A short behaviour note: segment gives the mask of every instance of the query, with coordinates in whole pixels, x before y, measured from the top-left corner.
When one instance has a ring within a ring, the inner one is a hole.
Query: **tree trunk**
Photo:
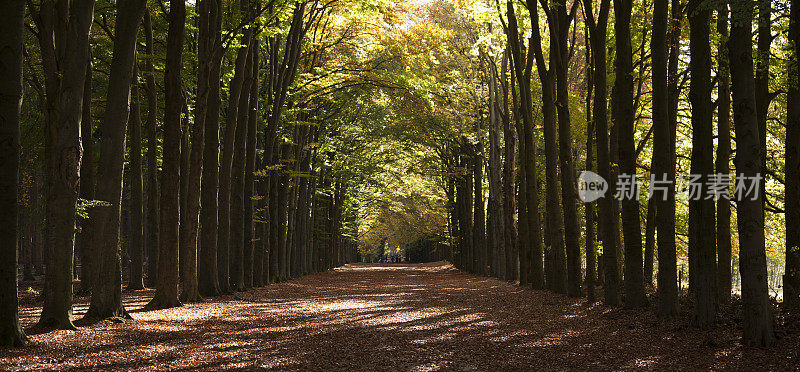
[[[219,275],[217,261],[218,191],[219,181],[219,128],[221,69],[222,50],[220,33],[222,12],[221,1],[217,0],[208,0],[208,36],[207,45],[209,56],[207,105],[206,116],[204,120],[204,149],[201,182],[201,197],[200,222],[202,226],[201,237],[199,244],[198,267],[199,271],[198,280],[199,293],[204,296],[216,296],[220,294]]]
[[[516,210],[516,182],[515,178],[517,133],[511,121],[511,114],[515,120],[519,120],[514,107],[509,110],[508,94],[515,95],[513,83],[514,79],[507,74],[507,64],[504,62],[501,74],[503,86],[503,138],[504,145],[503,164],[502,194],[504,226],[505,265],[506,275],[501,279],[512,280],[517,279],[518,267],[518,236]],[[510,53],[506,50],[508,64],[512,63]]]
[[[647,212],[645,226],[644,264],[643,277],[645,287],[651,289],[653,288],[654,263],[656,232],[656,222],[657,216],[656,203],[656,199],[649,197],[647,205]],[[652,176],[654,173],[650,172]]]
[[[498,88],[496,68],[491,61],[489,89],[489,111],[490,115],[489,138],[489,159],[488,163],[489,183],[488,217],[487,221],[488,239],[488,250],[492,252],[492,259],[490,263],[492,274],[501,279],[506,279],[505,228],[505,221],[503,203],[501,148],[500,140],[502,128],[501,129],[500,95],[505,93]],[[502,59],[504,66],[506,58]]]
[[[728,11],[726,2],[718,6],[717,30],[720,38],[718,48],[718,67],[717,78],[718,90],[717,94],[718,104],[718,126],[717,130],[718,136],[715,168],[718,175],[730,175],[729,163],[731,148],[730,121],[730,82],[727,44],[728,40]],[[717,244],[718,276],[717,282],[718,296],[718,303],[727,305],[730,301],[732,287],[731,262],[732,251],[731,232],[731,213],[729,197],[727,194],[722,194],[717,201],[717,228],[716,232]],[[725,178],[724,182],[727,190],[728,182]]]
[[[596,136],[598,165],[598,172],[601,177],[608,181],[608,188],[604,196],[599,202],[599,225],[603,242],[602,267],[604,298],[606,304],[614,306],[620,303],[617,257],[617,220],[612,204],[614,180],[611,176],[611,161],[610,157],[607,115],[607,84],[606,39],[607,23],[611,0],[602,0],[596,23],[594,20],[590,2],[584,2],[585,13],[590,25],[590,42],[593,61],[593,82],[595,87],[594,102],[592,113]]]
[[[615,87],[616,95],[614,109],[619,138],[619,151],[620,177],[631,182],[631,186],[639,182],[635,179],[636,171],[636,158],[634,134],[635,130],[635,114],[633,106],[632,55],[630,25],[632,6],[632,0],[614,0],[616,53],[615,68],[616,72]],[[624,265],[625,300],[624,304],[626,308],[639,308],[647,305],[647,299],[644,290],[644,285],[642,269],[642,245],[639,213],[639,199],[638,188],[634,187],[635,195],[620,195],[622,207],[625,264]]]
[[[554,61],[556,99],[555,104],[558,116],[558,145],[561,182],[561,189],[564,229],[564,244],[566,252],[566,287],[569,297],[582,297],[581,276],[580,235],[577,210],[577,189],[575,171],[572,155],[573,150],[569,104],[568,77],[569,54],[567,39],[572,18],[567,13],[566,3],[554,3],[551,13],[555,19],[550,23],[554,36],[551,40],[551,45],[557,46],[550,51]]]
[[[22,346],[27,343],[27,338],[20,325],[18,313],[17,283],[18,229],[18,176],[20,164],[20,113],[22,101],[22,85],[23,25],[25,2],[21,0],[11,0],[0,5],[0,24],[4,24],[4,30],[0,35],[0,48],[3,52],[0,56],[0,167],[3,171],[0,181],[0,208],[3,212],[0,216],[0,239],[4,242],[0,247],[0,322],[0,346]]]
[[[184,153],[189,151],[188,168],[181,171],[187,173],[187,192],[185,197],[186,209],[183,213],[183,219],[180,231],[180,242],[181,256],[180,265],[181,293],[180,298],[182,302],[194,302],[200,300],[198,269],[198,249],[199,217],[202,191],[201,184],[204,161],[206,120],[208,116],[208,101],[210,81],[210,67],[213,51],[215,47],[213,32],[212,5],[210,0],[202,0],[198,6],[198,44],[197,95],[194,114],[195,118],[191,131],[191,150],[185,148]]]
[[[218,201],[218,228],[217,251],[217,264],[218,268],[220,292],[227,294],[233,291],[230,269],[231,255],[230,243],[231,235],[231,178],[238,119],[239,102],[242,91],[242,87],[246,74],[245,70],[246,66],[248,51],[247,47],[242,47],[237,52],[234,77],[230,84],[228,110],[220,163]],[[242,36],[242,45],[249,45],[249,31]]]
[[[740,0],[731,2],[732,24],[728,44],[733,100],[733,116],[737,148],[735,162],[737,174],[737,183],[749,179],[752,183],[761,176],[762,166],[753,67],[751,32],[753,11],[751,2]],[[762,195],[758,193],[752,198],[748,196],[737,197],[737,220],[740,252],[739,262],[742,290],[743,344],[750,346],[768,346],[774,343],[773,318],[768,292]]]
[[[797,62],[800,57],[800,0],[791,0],[789,31],[789,39],[791,47],[788,70],[787,107],[786,144],[786,165],[785,206],[786,214],[785,218],[786,230],[784,292],[784,306],[795,311],[800,309],[800,67]]]
[[[486,275],[487,271],[487,255],[486,250],[485,231],[485,208],[483,196],[483,141],[481,133],[480,122],[476,128],[479,134],[478,142],[474,146],[474,156],[472,164],[473,170],[474,199],[473,247],[475,254],[473,262],[475,263],[475,273],[479,275]]]
[[[255,254],[254,249],[255,244],[254,225],[254,178],[256,155],[258,112],[259,108],[258,104],[260,87],[259,82],[259,59],[260,49],[254,45],[252,56],[253,71],[250,95],[250,102],[247,131],[246,156],[244,174],[244,248],[245,286],[248,288],[262,285],[261,274],[261,256]]]
[[[88,36],[93,17],[94,0],[77,0],[69,3],[69,11],[47,14],[53,24],[45,28],[53,31],[57,53],[56,69],[48,72],[57,74],[58,85],[47,91],[56,91],[55,95],[48,94],[48,105],[53,109],[48,114],[48,123],[46,144],[48,159],[48,171],[46,249],[46,270],[44,302],[39,325],[45,328],[74,329],[72,321],[73,275],[73,259],[75,236],[76,207],[82,151],[80,140],[80,128],[82,116],[82,94],[73,94],[83,91],[88,60]],[[54,12],[53,0],[48,0],[42,7]]]
[[[83,93],[83,108],[81,124],[81,142],[84,153],[80,174],[81,181],[80,186],[80,197],[85,200],[95,200],[95,182],[94,178],[95,166],[93,129],[93,122],[91,109],[92,89],[92,63],[90,57],[87,67]],[[91,288],[94,281],[93,277],[92,262],[96,255],[91,250],[92,221],[88,217],[81,220],[81,228],[79,236],[76,242],[76,247],[79,251],[81,264],[80,269],[80,287],[79,292],[87,294],[91,292]]]
[[[134,70],[131,88],[131,95],[132,99],[129,119],[130,133],[129,139],[130,143],[129,155],[131,168],[129,175],[129,182],[131,189],[129,208],[131,217],[130,256],[130,269],[129,280],[127,289],[132,290],[144,289],[143,274],[144,245],[143,224],[143,195],[142,172],[142,143],[140,109],[140,97],[138,89],[138,75],[136,71],[135,61],[133,62]]]
[[[240,98],[238,102],[239,107],[236,128],[236,136],[234,146],[230,181],[231,185],[230,197],[230,282],[233,290],[242,291],[246,289],[244,279],[244,174],[248,125],[248,120],[250,105],[250,88],[252,79],[253,61],[251,56],[254,51],[255,47],[247,47],[246,53],[245,78],[242,85]]]
[[[541,238],[541,230],[537,212],[539,208],[535,148],[533,137],[534,126],[532,113],[533,99],[531,95],[530,82],[533,58],[531,49],[527,54],[527,59],[523,55],[513,3],[507,1],[508,28],[511,32],[508,36],[514,61],[514,69],[520,92],[520,108],[522,119],[522,136],[519,142],[525,144],[520,146],[522,167],[524,172],[524,188],[519,192],[525,192],[527,233],[528,241],[524,256],[525,264],[528,271],[520,272],[520,285],[530,283],[534,289],[541,289],[544,285]],[[536,4],[534,0],[527,0],[528,9],[536,9]],[[538,22],[538,18],[532,10],[531,21]],[[528,49],[537,43],[531,42]]]
[[[716,273],[715,208],[713,199],[706,199],[707,194],[713,196],[707,184],[708,176],[713,174],[713,136],[710,67],[709,18],[710,11],[708,0],[692,0],[688,6],[690,29],[690,75],[691,81],[689,97],[692,108],[691,122],[692,126],[691,174],[703,176],[698,181],[700,191],[696,198],[689,197],[689,253],[694,252],[694,258],[690,255],[689,259],[694,262],[693,276],[695,284],[692,288],[694,295],[694,312],[696,324],[701,327],[709,327],[714,323],[716,311]]]
[[[183,106],[181,81],[182,55],[186,12],[184,0],[170,0],[169,24],[167,40],[167,52],[165,70],[165,99],[163,169],[161,176],[161,206],[158,279],[155,295],[146,307],[152,309],[160,309],[181,306],[178,296],[178,271],[179,221],[180,217],[179,196],[181,139],[181,111]]]
[[[144,76],[148,106],[148,114],[146,119],[147,143],[148,150],[147,155],[147,224],[147,279],[146,283],[148,287],[153,287],[157,284],[159,245],[159,194],[159,186],[158,181],[159,175],[157,159],[158,155],[157,122],[158,106],[155,79],[155,71],[153,62],[154,56],[154,46],[151,17],[149,9],[144,14],[143,28],[145,33],[146,47],[145,53],[147,61]]]

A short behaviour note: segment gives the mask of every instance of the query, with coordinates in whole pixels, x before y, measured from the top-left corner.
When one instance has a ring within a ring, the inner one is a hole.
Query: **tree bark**
[[[255,44],[252,55],[253,77],[250,93],[250,102],[247,131],[246,156],[244,174],[244,252],[245,274],[245,284],[246,288],[262,285],[262,264],[261,256],[256,254],[254,250],[255,245],[254,224],[254,177],[256,156],[258,112],[259,108],[258,104],[260,87],[259,82],[259,62],[260,48]]]
[[[250,88],[252,79],[253,61],[251,55],[255,48],[248,46],[246,51],[244,77],[239,101],[238,116],[236,120],[235,142],[234,146],[230,181],[231,185],[230,195],[230,282],[233,290],[242,291],[246,289],[244,281],[244,172],[245,164],[248,120],[250,105]]]
[[[219,180],[219,133],[220,93],[221,78],[220,73],[222,57],[221,34],[221,21],[222,15],[221,0],[208,0],[208,50],[210,55],[208,78],[207,108],[204,123],[204,147],[202,171],[200,222],[202,226],[201,237],[198,249],[199,253],[198,266],[199,272],[198,281],[199,293],[204,296],[216,296],[220,294],[219,275],[217,261],[218,192]]]
[[[211,14],[213,5],[210,0],[203,0],[198,3],[198,45],[197,96],[195,106],[195,119],[191,131],[191,149],[189,155],[189,160],[187,182],[186,209],[180,231],[180,249],[182,250],[180,264],[181,276],[181,302],[194,302],[200,300],[198,269],[198,249],[199,217],[202,191],[201,184],[201,178],[203,174],[206,122],[208,115],[208,101],[210,81],[210,66],[214,47],[213,20]]]
[[[718,5],[717,30],[720,38],[718,48],[718,67],[717,78],[718,90],[717,94],[718,104],[718,126],[717,130],[718,136],[715,167],[717,175],[730,175],[729,163],[731,148],[730,121],[730,82],[727,44],[728,40],[728,10],[726,2]],[[722,195],[717,201],[717,246],[718,276],[717,284],[718,288],[718,303],[727,305],[730,301],[732,286],[731,263],[732,250],[731,233],[731,216],[730,201],[728,195]]]
[[[593,82],[595,87],[594,102],[592,113],[596,136],[597,150],[597,166],[599,175],[608,181],[608,189],[599,202],[599,225],[603,242],[603,252],[602,256],[604,300],[606,304],[614,306],[620,304],[619,283],[619,273],[617,261],[617,218],[612,204],[614,180],[611,176],[611,157],[609,147],[609,140],[607,116],[607,84],[606,39],[607,25],[611,0],[602,0],[597,20],[595,22],[590,2],[584,2],[585,14],[590,24],[590,41],[594,70]]]
[[[81,124],[81,142],[84,153],[80,174],[81,179],[80,188],[80,197],[85,200],[95,200],[95,182],[94,177],[95,169],[93,127],[93,121],[91,109],[92,87],[92,62],[90,56],[87,67],[83,93],[83,108]],[[92,220],[85,217],[81,222],[81,228],[79,236],[76,242],[76,247],[79,251],[81,264],[80,269],[80,293],[90,293],[94,281],[92,265],[95,255],[91,250]]]
[[[180,217],[179,194],[181,139],[181,113],[183,104],[181,82],[182,56],[186,11],[184,0],[170,0],[169,24],[167,40],[167,55],[165,69],[165,99],[163,169],[161,176],[161,194],[160,203],[161,209],[160,228],[158,281],[154,298],[145,306],[150,309],[159,309],[175,307],[182,305],[178,298],[178,273],[179,221]]]
[[[143,25],[145,36],[146,65],[144,78],[148,107],[148,112],[145,125],[147,133],[147,213],[147,279],[146,283],[148,287],[154,287],[157,282],[159,243],[159,186],[158,181],[159,175],[157,159],[158,155],[157,123],[158,105],[155,78],[153,37],[151,17],[149,9],[144,13]]]
[[[567,13],[566,3],[557,2],[551,10],[551,33],[555,35],[551,40],[551,45],[555,46],[550,52],[554,62],[556,99],[555,105],[558,116],[558,145],[561,182],[561,192],[563,213],[564,239],[566,258],[566,287],[569,297],[582,297],[581,275],[580,235],[577,208],[577,189],[575,171],[573,160],[572,132],[569,105],[568,77],[569,53],[567,39],[570,25],[574,16],[574,9],[572,14]]]
[[[636,158],[634,134],[635,130],[635,114],[633,106],[632,55],[630,25],[632,6],[632,0],[614,0],[616,53],[615,68],[616,72],[615,87],[616,95],[614,109],[619,138],[619,165],[621,177],[636,177]],[[624,271],[625,299],[624,304],[626,308],[640,308],[647,305],[647,299],[645,294],[642,267],[642,245],[639,212],[639,195],[637,193],[631,197],[621,196],[624,242]]]
[[[45,66],[47,73],[56,84],[48,84],[48,122],[46,146],[48,173],[46,247],[46,271],[43,309],[38,324],[44,328],[75,329],[72,320],[72,300],[73,258],[75,238],[76,207],[82,152],[80,140],[80,130],[82,115],[82,91],[84,87],[86,67],[88,62],[88,37],[93,18],[94,0],[77,0],[70,3],[60,2],[57,14],[52,0],[47,0],[42,6],[42,17],[49,18],[48,24],[39,33],[51,34],[43,37],[54,44],[42,48],[44,55],[46,49],[55,49],[52,61],[54,66]]]
[[[0,239],[3,243],[0,247],[0,309],[0,346],[24,346],[27,342],[27,338],[20,325],[18,313],[17,283],[18,233],[18,188],[20,161],[20,113],[22,101],[22,88],[23,24],[25,4],[24,0],[10,0],[0,5],[0,24],[4,25],[4,30],[0,35],[0,76],[0,167],[3,171],[0,177],[0,208],[3,212],[0,216]]]
[[[733,100],[733,116],[737,148],[735,162],[738,183],[745,177],[759,177],[762,169],[757,110],[755,95],[755,80],[753,74],[753,62],[751,42],[751,32],[753,11],[752,2],[743,0],[731,0],[732,23],[728,44]],[[763,206],[761,193],[754,198],[747,197],[737,198],[737,221],[740,247],[739,266],[742,283],[743,343],[750,346],[768,346],[775,342],[772,313],[768,295]]]
[[[129,281],[127,289],[132,290],[144,289],[143,274],[144,247],[143,220],[143,194],[142,171],[142,144],[140,110],[140,97],[138,87],[138,76],[135,63],[131,89],[131,107],[129,120],[130,132],[130,149],[129,154],[131,169],[129,175],[129,181],[131,192],[129,207],[131,219],[130,254],[130,268]]]
[[[789,40],[791,47],[790,54],[793,58],[789,57],[787,99],[786,152],[786,167],[785,204],[786,214],[785,218],[786,230],[784,292],[784,306],[795,311],[800,309],[800,67],[797,62],[800,57],[800,1],[792,0],[790,9]]]
[[[689,204],[689,243],[690,261],[694,261],[694,272],[693,276],[695,284],[692,288],[694,295],[694,315],[696,324],[701,327],[709,327],[714,323],[716,311],[716,269],[715,208],[713,199],[706,199],[707,194],[713,196],[707,184],[708,176],[714,173],[713,156],[713,134],[711,97],[709,25],[710,3],[705,0],[692,0],[688,6],[690,29],[690,76],[691,80],[689,97],[692,108],[691,122],[692,126],[692,140],[691,173],[695,175],[702,175],[699,195],[694,199],[690,197]]]
[[[234,77],[230,84],[227,118],[224,135],[224,140],[220,162],[218,200],[218,228],[217,251],[217,261],[220,291],[222,293],[230,293],[234,290],[230,271],[231,259],[231,249],[230,245],[231,233],[231,191],[232,167],[234,155],[238,122],[239,101],[242,93],[242,87],[246,74],[245,70],[247,63],[248,47],[242,47],[237,52]],[[250,41],[249,32],[245,32],[241,41],[243,45],[248,45]]]

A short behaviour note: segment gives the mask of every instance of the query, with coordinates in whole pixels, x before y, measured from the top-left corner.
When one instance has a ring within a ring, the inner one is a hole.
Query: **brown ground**
[[[776,347],[767,349],[745,348],[738,341],[739,330],[734,322],[709,331],[694,330],[682,319],[671,321],[657,320],[649,310],[631,311],[607,308],[601,305],[587,306],[581,301],[543,291],[526,290],[497,280],[463,274],[444,263],[416,264],[352,264],[335,270],[237,294],[230,297],[169,310],[142,312],[138,309],[148,301],[152,291],[126,292],[125,301],[135,320],[124,323],[105,321],[76,331],[58,331],[32,336],[33,346],[16,350],[0,350],[0,370],[15,369],[172,369],[370,370],[428,371],[433,370],[545,370],[690,369],[787,370],[800,368],[800,334],[784,335]],[[22,322],[30,326],[37,318],[39,309],[29,303],[21,308]],[[80,300],[75,314],[86,312],[86,302]]]

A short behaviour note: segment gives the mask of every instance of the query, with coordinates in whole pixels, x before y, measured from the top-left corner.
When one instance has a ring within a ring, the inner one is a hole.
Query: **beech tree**
[[[0,68],[0,167],[4,170],[0,178],[0,208],[4,211],[0,220],[0,238],[3,242],[0,248],[0,303],[0,346],[22,346],[27,342],[27,338],[20,325],[18,311],[17,286],[18,232],[18,180],[20,152],[20,113],[22,101],[23,24],[25,4],[23,0],[13,0],[0,4],[0,22],[5,28],[0,35]]]
[[[179,192],[181,137],[181,111],[183,104],[181,93],[182,46],[184,37],[186,10],[184,0],[170,0],[169,23],[169,30],[167,38],[167,56],[165,72],[165,98],[163,170],[161,175],[159,252],[158,267],[158,278],[155,295],[147,305],[148,308],[159,309],[181,306],[178,296],[178,260],[179,232]]]

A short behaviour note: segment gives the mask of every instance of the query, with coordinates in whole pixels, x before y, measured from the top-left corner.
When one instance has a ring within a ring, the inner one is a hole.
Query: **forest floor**
[[[674,320],[657,320],[650,310],[622,310],[546,292],[525,289],[494,279],[465,274],[444,263],[422,264],[351,264],[334,270],[174,309],[143,312],[141,308],[153,294],[151,290],[125,292],[125,305],[135,320],[126,322],[104,321],[72,331],[57,331],[31,336],[32,345],[18,350],[0,349],[0,370],[41,369],[207,370],[228,369],[322,370],[395,370],[412,371],[457,370],[497,371],[504,370],[607,370],[630,369],[689,370],[699,369],[784,370],[800,369],[800,334],[782,331],[782,337],[773,348],[750,348],[742,346],[735,314],[710,331],[691,328],[688,313]],[[22,299],[21,320],[27,328],[37,320],[40,304]],[[77,298],[76,319],[87,309],[87,298]]]

